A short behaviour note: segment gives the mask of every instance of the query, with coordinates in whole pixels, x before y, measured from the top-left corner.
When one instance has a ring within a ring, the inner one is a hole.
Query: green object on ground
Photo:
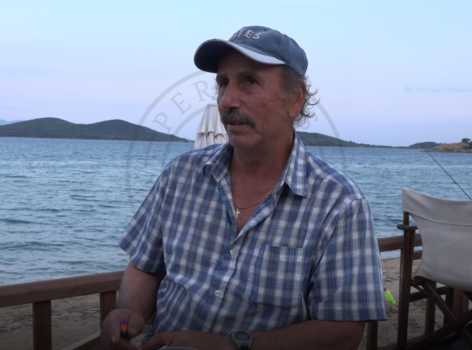
[[[392,295],[390,291],[386,289],[384,289],[385,292],[384,293],[385,297],[389,302],[393,304],[397,304],[396,300],[395,299]]]

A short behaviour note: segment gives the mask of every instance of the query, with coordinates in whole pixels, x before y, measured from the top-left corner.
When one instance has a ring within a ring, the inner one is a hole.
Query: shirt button
[[[235,250],[231,249],[233,250],[230,250],[230,255],[232,255],[232,256],[236,254]]]
[[[220,290],[216,290],[214,294],[216,297],[220,297],[222,294]]]

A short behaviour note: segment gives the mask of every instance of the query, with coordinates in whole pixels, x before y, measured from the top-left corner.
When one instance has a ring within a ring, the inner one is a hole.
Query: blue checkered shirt
[[[211,146],[202,150],[191,151],[174,159],[164,170],[130,223],[119,244],[128,253],[133,264],[142,271],[154,273],[165,270],[167,273],[160,286],[157,299],[157,312],[152,333],[190,329],[226,335],[233,330],[270,330],[313,319],[340,321],[349,321],[385,319],[381,264],[369,206],[359,188],[347,177],[326,163],[307,152],[297,134],[292,151],[275,191],[260,204],[238,234],[232,199],[229,163],[233,148],[228,144]]]

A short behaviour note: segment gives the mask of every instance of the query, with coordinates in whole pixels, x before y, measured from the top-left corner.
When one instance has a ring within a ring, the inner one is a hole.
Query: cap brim
[[[218,65],[218,61],[222,53],[226,50],[230,48],[236,49],[240,53],[253,60],[260,63],[272,65],[280,65],[285,64],[285,62],[274,57],[265,54],[259,51],[255,51],[246,47],[224,40],[218,39],[213,39],[203,42],[197,49],[194,56],[194,64],[200,69],[207,72],[217,73]]]

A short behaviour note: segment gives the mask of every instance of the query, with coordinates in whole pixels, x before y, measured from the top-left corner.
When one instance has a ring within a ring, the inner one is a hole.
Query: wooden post
[[[374,321],[367,324],[367,339],[366,350],[377,350],[378,348],[378,321]]]
[[[447,306],[451,309],[453,308],[453,295],[454,289],[450,288],[449,289],[445,296],[445,302]],[[452,319],[445,314],[444,313],[443,321],[443,325],[444,327],[447,323],[452,321]]]
[[[409,213],[403,212],[403,219],[404,235],[403,248],[401,251],[401,265],[399,298],[398,319],[397,346],[398,349],[405,349],[407,343],[408,329],[409,307],[411,283],[413,259],[413,254],[415,238],[415,229],[408,228],[409,226]]]
[[[455,289],[453,291],[453,303],[452,308],[455,315],[458,316],[468,311],[468,304],[469,300],[466,297],[461,290]]]
[[[462,293],[461,298],[462,301],[461,306],[461,314],[462,314],[466,313],[469,309],[469,299],[465,293]]]
[[[100,293],[100,328],[106,316],[112,311],[112,310],[116,308],[116,291],[111,291],[107,292],[104,292]]]
[[[33,350],[52,350],[52,339],[51,316],[51,301],[50,300],[46,301],[37,302],[33,303]]]
[[[435,305],[431,298],[427,298],[426,300],[426,304],[425,325],[425,335],[433,333],[435,329]],[[431,284],[433,284],[434,288],[436,288],[437,284],[435,282]]]

